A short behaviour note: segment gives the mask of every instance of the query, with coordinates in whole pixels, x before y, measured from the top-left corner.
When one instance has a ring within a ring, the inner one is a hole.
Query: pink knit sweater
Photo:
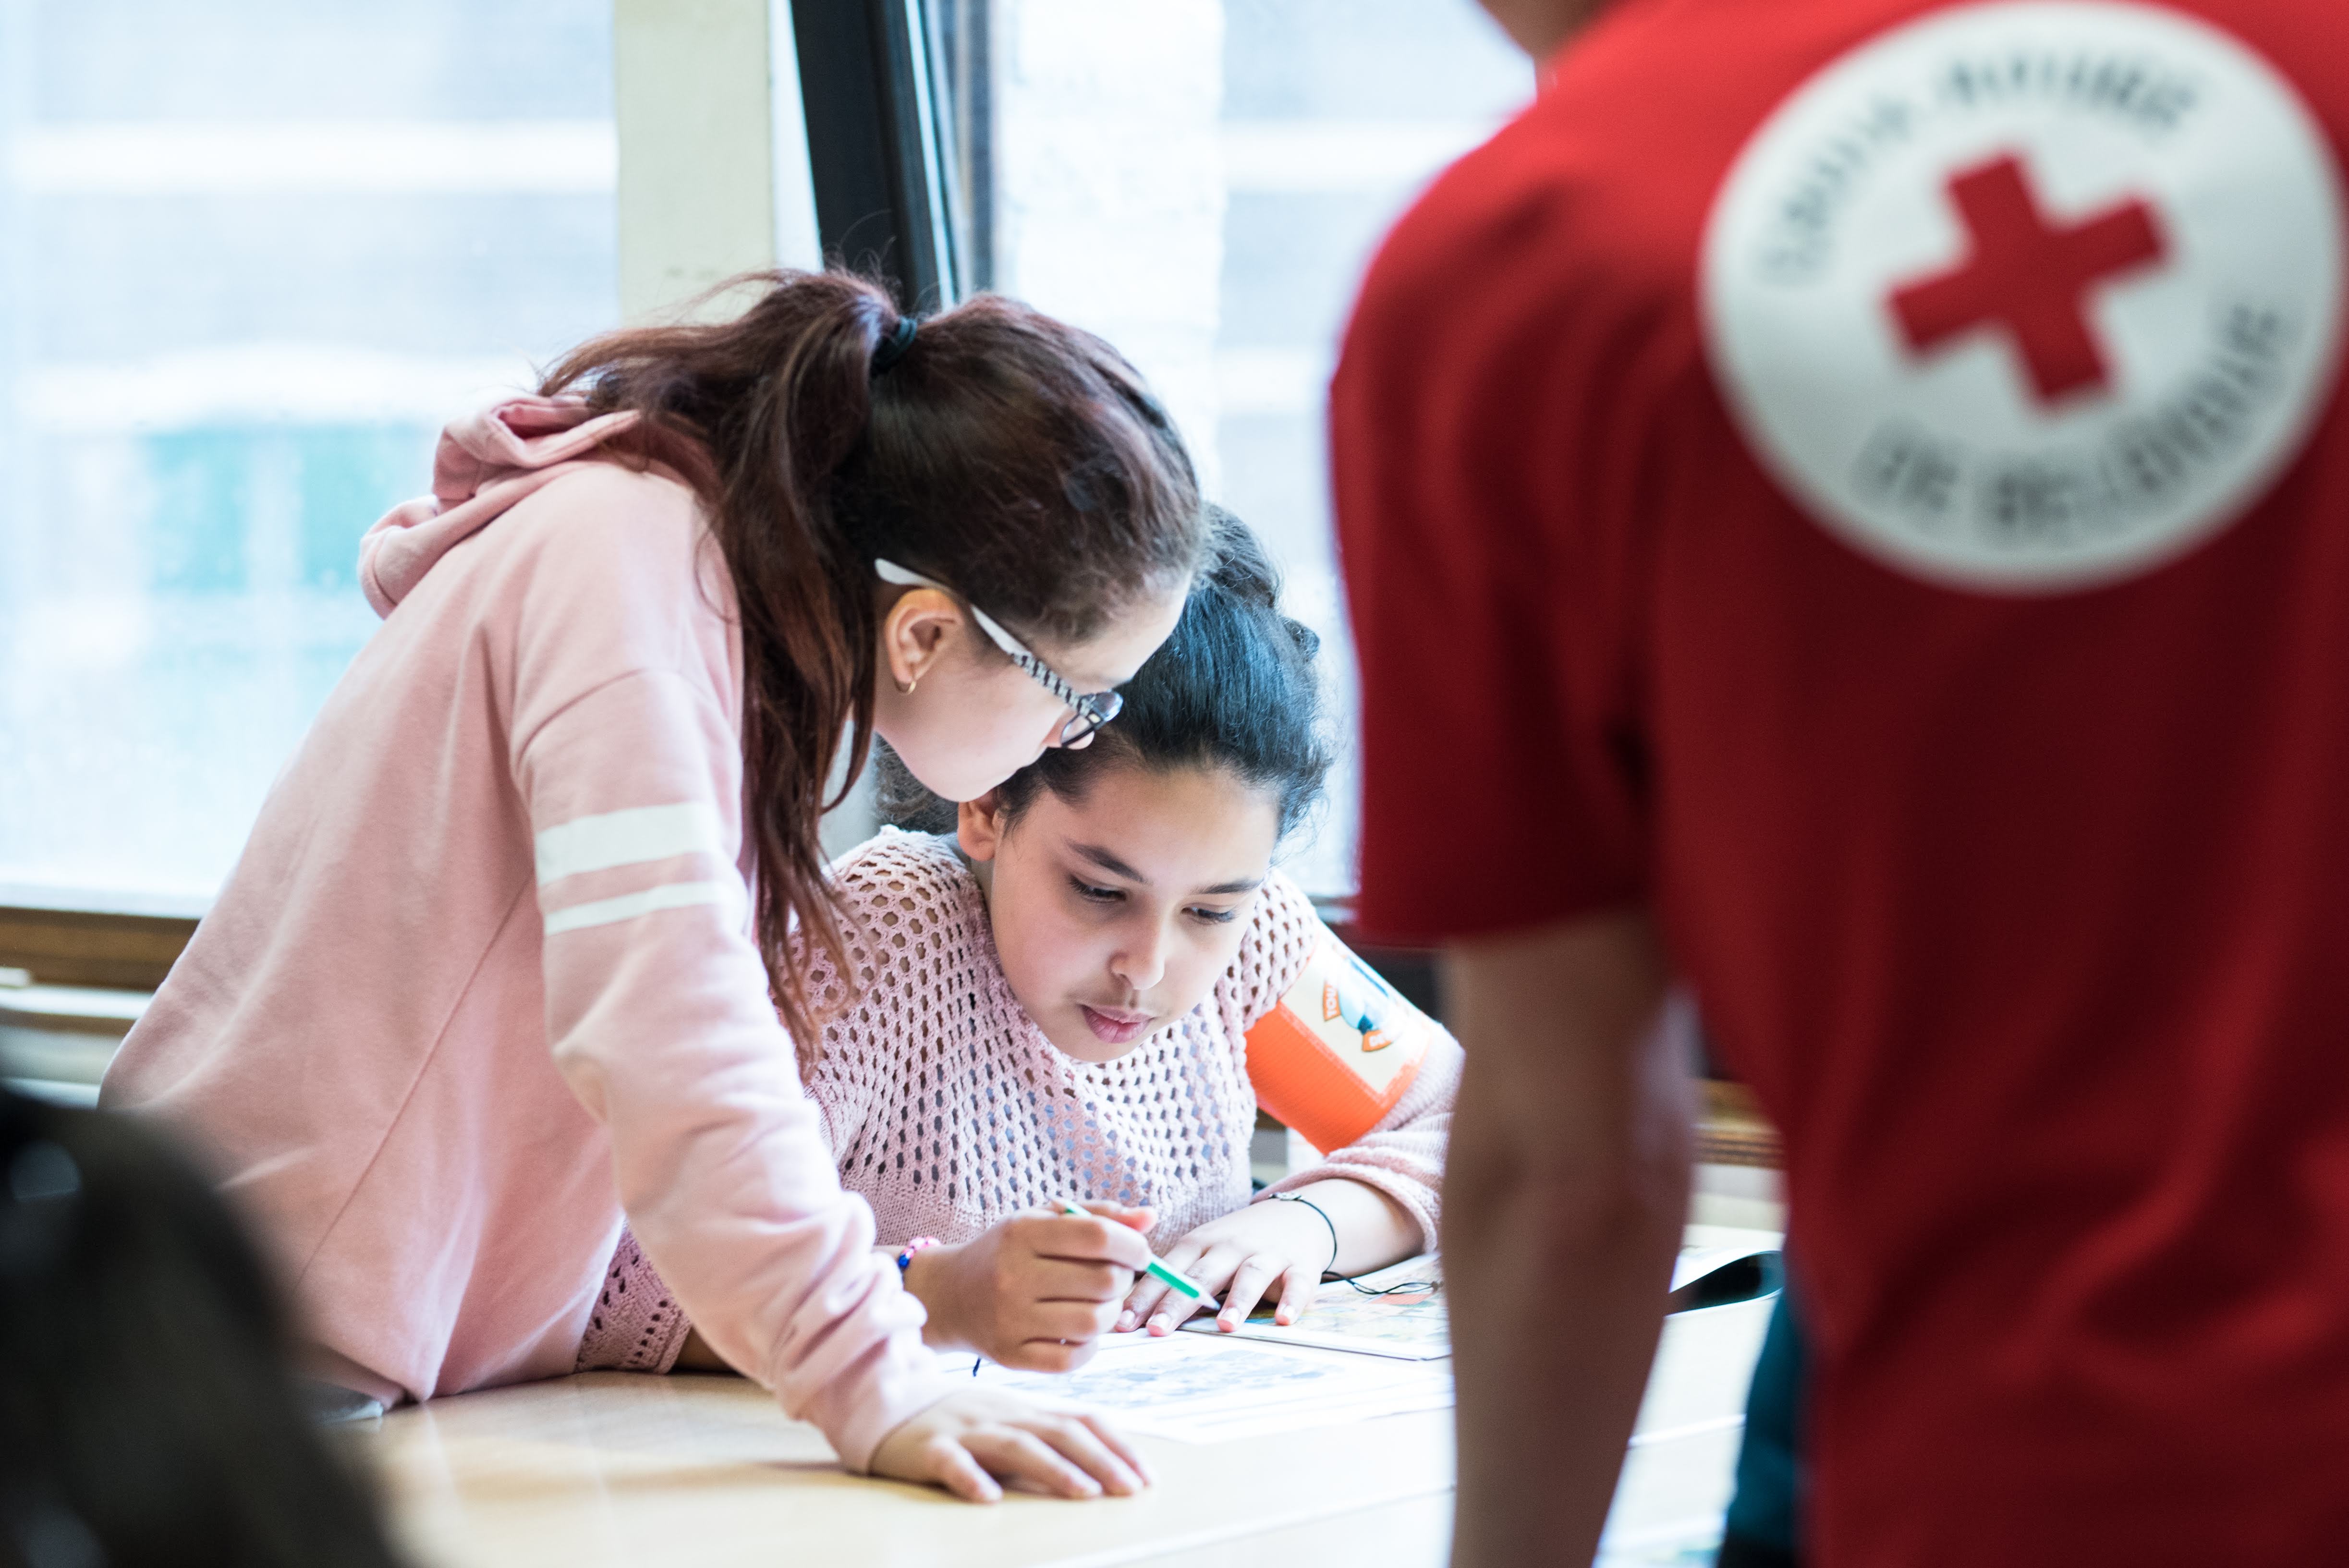
[[[1276,872],[1259,897],[1237,956],[1206,1001],[1114,1062],[1088,1064],[1060,1052],[1022,1008],[1000,969],[981,888],[948,839],[885,830],[836,866],[862,995],[826,1027],[809,1083],[845,1187],[872,1204],[880,1242],[893,1247],[921,1234],[957,1243],[1064,1193],[1154,1208],[1154,1249],[1251,1202],[1249,1148],[1257,1107],[1246,1064],[1246,1033],[1294,984],[1326,931],[1300,890]],[[1462,1057],[1457,1042],[1440,1029],[1409,1091],[1369,1134],[1270,1189],[1280,1191],[1333,1176],[1360,1181],[1392,1197],[1434,1238],[1442,1167]],[[689,1326],[643,1254],[624,1235],[579,1352],[578,1367],[667,1369]],[[814,990],[823,1005],[842,1000],[840,975],[820,966]]]

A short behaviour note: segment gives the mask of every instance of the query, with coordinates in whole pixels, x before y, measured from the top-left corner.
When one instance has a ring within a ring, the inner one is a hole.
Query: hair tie
[[[885,373],[898,362],[912,345],[917,330],[918,322],[912,315],[900,315],[892,329],[876,343],[871,357],[870,373],[875,377]]]

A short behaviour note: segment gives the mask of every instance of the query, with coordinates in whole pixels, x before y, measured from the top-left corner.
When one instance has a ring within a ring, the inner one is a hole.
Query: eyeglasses
[[[1021,668],[1075,714],[1061,728],[1058,741],[1063,748],[1080,744],[1116,717],[1123,707],[1123,695],[1113,690],[1082,695],[983,610],[946,585],[885,559],[875,559],[874,569],[883,580],[898,585],[929,587],[962,600],[987,637]]]

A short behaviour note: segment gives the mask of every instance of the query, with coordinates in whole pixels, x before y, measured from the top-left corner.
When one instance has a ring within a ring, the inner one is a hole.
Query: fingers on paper
[[[1307,1264],[1291,1264],[1282,1276],[1280,1299],[1276,1311],[1276,1322],[1284,1326],[1297,1322],[1309,1311],[1320,1284],[1319,1272]]]
[[[1117,1322],[1120,1331],[1138,1327],[1150,1321],[1174,1294],[1169,1286],[1145,1273],[1137,1278],[1126,1300],[1126,1310]],[[1187,1235],[1170,1248],[1164,1257],[1170,1267],[1198,1279],[1198,1261],[1206,1252],[1206,1246]],[[1190,1315],[1185,1313],[1171,1320],[1170,1328]],[[1214,1283],[1203,1281],[1212,1291]]]
[[[1136,1328],[1144,1323],[1166,1293],[1166,1287],[1146,1274],[1136,1282],[1117,1321],[1116,1331],[1124,1332]]]
[[[1133,1324],[1145,1325],[1154,1336],[1172,1332],[1206,1304],[1144,1274],[1127,1304]],[[1228,1276],[1228,1269],[1220,1276],[1216,1272],[1216,1252],[1186,1239],[1169,1250],[1165,1260],[1174,1269],[1199,1282],[1213,1296]]]
[[[1126,1298],[1124,1307],[1116,1324],[1116,1330],[1120,1332],[1129,1331],[1142,1325],[1165,1295],[1168,1289],[1154,1278],[1145,1274],[1138,1279]]]
[[[1219,1326],[1227,1331],[1237,1327],[1252,1312],[1270,1286],[1291,1268],[1291,1260],[1277,1254],[1260,1253],[1248,1255],[1238,1264],[1223,1293],[1223,1305],[1217,1319]]]
[[[1183,1293],[1170,1290],[1151,1314],[1148,1320],[1149,1330],[1155,1336],[1173,1332],[1210,1304],[1206,1300],[1193,1298]]]

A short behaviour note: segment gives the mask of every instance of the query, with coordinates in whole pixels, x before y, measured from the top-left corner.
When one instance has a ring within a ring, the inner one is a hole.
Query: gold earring
[[[912,680],[895,682],[897,688],[902,695],[912,696],[918,683],[918,676]]]

